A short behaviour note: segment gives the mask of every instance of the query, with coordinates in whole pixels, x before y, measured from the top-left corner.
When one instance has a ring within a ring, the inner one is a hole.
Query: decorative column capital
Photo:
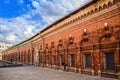
[[[97,49],[97,52],[100,52],[100,49]]]
[[[95,72],[93,68],[92,71],[91,70],[93,77],[95,74]]]
[[[94,50],[91,50],[91,52],[94,52]]]
[[[98,70],[98,76],[101,76],[101,70]]]

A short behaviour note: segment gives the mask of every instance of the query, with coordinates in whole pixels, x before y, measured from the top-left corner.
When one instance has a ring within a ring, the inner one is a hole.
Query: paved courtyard
[[[101,77],[95,76],[93,76],[82,74],[70,72],[66,72],[64,71],[51,69],[45,68],[36,67],[32,66],[27,66],[25,67],[12,67],[4,68],[0,68],[0,80],[116,80],[118,79],[108,78]]]

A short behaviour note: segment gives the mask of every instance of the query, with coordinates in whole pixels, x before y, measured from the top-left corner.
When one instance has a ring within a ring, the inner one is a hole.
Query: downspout
[[[18,51],[17,58],[17,62],[20,62],[20,50],[18,45]]]
[[[40,32],[39,33],[40,37],[42,40],[42,67],[44,67],[44,39]]]
[[[33,52],[32,41],[30,41],[31,45],[31,50],[30,54],[31,52],[30,56],[31,54],[30,58],[31,56],[30,64],[33,65],[33,54],[32,50]]]

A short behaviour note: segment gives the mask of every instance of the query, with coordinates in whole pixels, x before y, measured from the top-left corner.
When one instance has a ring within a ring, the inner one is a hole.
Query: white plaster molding
[[[92,54],[94,51],[95,50],[91,50]]]
[[[118,79],[120,79],[120,72],[118,72]]]
[[[116,5],[114,5],[107,8],[106,9],[104,9],[91,15],[91,16],[88,16],[88,17],[79,20],[79,21],[77,21],[69,25],[68,25],[67,26],[63,28],[64,27],[58,26],[54,28],[54,29],[52,28],[46,31],[44,33],[42,33],[43,35],[47,34],[45,37],[47,37],[53,35],[59,32],[79,24],[88,20],[96,17],[111,11],[115,9],[118,8]],[[93,24],[96,23],[98,21],[92,22],[92,23],[86,24],[84,26],[81,26],[81,27],[84,27],[94,23]],[[56,31],[55,29],[57,29],[57,27],[59,28],[60,27],[62,28]],[[48,32],[51,32],[52,31],[52,33],[48,35]],[[117,13],[113,15],[118,15],[119,13]],[[100,19],[98,22],[103,19]],[[53,32],[53,30],[55,30],[55,32]],[[107,17],[109,17],[108,15]],[[53,29],[53,30],[52,30]]]
[[[105,21],[104,26],[108,26],[108,22],[106,22]]]
[[[100,52],[100,49],[97,49],[97,52]]]
[[[74,72],[77,72],[77,68],[74,68]]]
[[[93,77],[95,74],[95,72],[93,68],[92,71],[91,70]]]
[[[120,48],[118,47],[115,49],[120,50]]]
[[[78,69],[80,74],[82,73],[82,69],[80,68]]]
[[[101,72],[102,74],[101,70],[98,70],[98,76],[102,77],[101,76]]]

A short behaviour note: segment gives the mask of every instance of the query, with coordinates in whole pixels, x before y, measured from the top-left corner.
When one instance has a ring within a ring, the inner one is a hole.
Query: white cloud
[[[51,0],[53,1],[45,0],[36,0],[38,1],[34,0],[32,2],[33,6],[37,9],[32,11],[34,12],[31,13],[36,14],[37,14],[37,13],[41,15],[44,21],[45,21],[49,24],[50,24],[56,20],[60,18],[73,11],[77,8],[81,7],[87,3],[93,0]]]
[[[13,34],[9,34],[6,38],[6,40],[13,42],[16,41],[17,37]]]
[[[8,28],[6,26],[2,25],[0,25],[0,32],[3,31],[8,30]]]
[[[40,7],[39,6],[39,3],[36,1],[32,1],[32,5],[36,8]]]
[[[27,14],[24,14],[20,16],[14,18],[6,19],[0,18],[0,39],[3,40],[9,41],[15,44],[16,44],[20,42],[29,38],[48,25],[52,23],[58,19],[62,17],[79,7],[85,4],[89,1],[92,1],[90,0],[51,0],[53,1],[47,0],[31,0],[32,2],[32,4],[35,9],[31,9],[30,4],[27,4],[27,7],[30,8],[31,12],[30,10]],[[24,3],[24,0],[19,0],[21,4]],[[35,16],[38,15],[40,16]]]
[[[35,22],[37,21],[28,20],[26,19],[30,18],[30,15],[25,15],[18,17],[14,18],[7,20],[9,19],[4,19],[0,18],[0,25],[1,23],[0,28],[0,32],[1,32],[3,33],[0,33],[1,35],[0,34],[0,39],[3,39],[9,42],[11,42],[15,44],[17,44],[17,43],[29,38],[35,34],[41,29],[35,27],[37,26],[41,26],[40,23]]]
[[[1,40],[0,41],[4,41],[4,35],[0,34],[0,38]]]
[[[23,0],[19,0],[19,3],[22,4],[23,4],[24,1]]]
[[[26,26],[26,30],[24,32],[25,36],[28,38],[34,35],[34,33],[32,32],[35,27],[33,26]]]

